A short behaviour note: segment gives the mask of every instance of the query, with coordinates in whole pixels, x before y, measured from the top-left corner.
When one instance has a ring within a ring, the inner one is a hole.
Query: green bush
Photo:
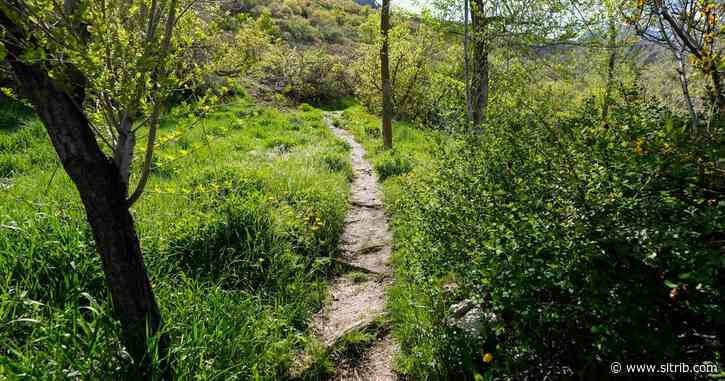
[[[320,32],[310,24],[310,23],[306,18],[295,15],[288,18],[282,23],[281,28],[282,32],[287,35],[289,39],[296,42],[311,43],[319,39],[320,37]]]
[[[394,224],[399,246],[397,257],[398,281],[392,293],[391,307],[396,333],[402,348],[401,371],[415,379],[444,379],[470,377],[476,374],[542,378],[547,371],[569,369],[585,378],[609,372],[610,362],[647,363],[717,361],[719,349],[717,343],[723,324],[722,282],[725,264],[714,241],[725,228],[725,201],[710,189],[723,189],[723,177],[701,172],[691,159],[694,152],[700,152],[702,167],[716,166],[723,154],[722,134],[705,140],[687,131],[687,122],[633,93],[627,95],[628,102],[614,109],[610,128],[601,128],[595,118],[600,113],[590,103],[573,118],[560,119],[556,127],[533,124],[528,114],[513,115],[507,124],[489,125],[485,134],[458,139],[442,152],[432,178],[407,179],[402,196],[396,199]],[[478,338],[450,323],[452,304],[467,299],[485,311],[480,318],[481,334]],[[484,353],[493,353],[493,363],[483,362]]]
[[[320,48],[310,48],[304,49],[282,45],[268,53],[259,64],[257,76],[271,88],[296,102],[306,102],[312,104],[321,104],[329,102],[335,102],[341,97],[350,96],[353,92],[355,80],[351,72],[344,56],[331,54],[327,50]]]

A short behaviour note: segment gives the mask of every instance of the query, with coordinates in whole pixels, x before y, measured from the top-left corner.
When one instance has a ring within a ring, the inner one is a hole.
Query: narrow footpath
[[[382,202],[377,178],[370,164],[365,158],[365,151],[349,132],[335,126],[334,120],[340,116],[336,112],[327,112],[324,118],[326,124],[337,137],[345,141],[351,146],[352,165],[354,176],[351,186],[351,207],[346,217],[344,231],[341,239],[342,261],[349,270],[334,280],[331,289],[332,302],[316,315],[314,321],[315,330],[322,342],[328,346],[332,346],[345,335],[356,330],[364,330],[385,314],[385,291],[392,281],[392,270],[388,264],[391,254],[391,235],[388,228],[388,222]],[[332,380],[358,380],[381,381],[396,380],[392,370],[392,362],[397,346],[387,331],[380,330],[375,342],[354,361],[341,361]]]

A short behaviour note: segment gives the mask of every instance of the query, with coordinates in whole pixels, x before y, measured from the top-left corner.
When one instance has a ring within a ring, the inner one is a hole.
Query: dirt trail
[[[325,116],[325,123],[337,137],[347,142],[352,148],[352,165],[354,176],[351,186],[351,208],[346,217],[344,232],[341,238],[343,254],[342,261],[349,265],[352,270],[335,279],[331,288],[332,302],[315,316],[314,325],[321,340],[328,346],[333,344],[346,333],[368,326],[377,318],[384,314],[385,306],[385,290],[392,280],[392,271],[388,264],[391,253],[391,238],[378,184],[377,178],[369,162],[364,158],[365,152],[362,146],[345,130],[335,127],[333,119],[340,115],[329,111]],[[392,358],[397,348],[392,338],[387,334],[380,338],[356,362],[339,364],[333,380],[363,380],[380,381],[395,380],[392,370]]]

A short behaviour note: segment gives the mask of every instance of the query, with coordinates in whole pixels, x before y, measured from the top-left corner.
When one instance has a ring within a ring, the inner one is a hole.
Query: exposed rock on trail
[[[362,146],[346,131],[335,126],[332,120],[339,115],[329,111],[325,116],[325,123],[334,132],[337,137],[345,141],[351,146],[352,165],[354,176],[351,186],[351,207],[346,218],[346,225],[341,239],[342,261],[352,268],[360,270],[343,274],[334,281],[331,290],[331,303],[314,317],[314,326],[319,338],[326,346],[330,347],[346,334],[358,330],[362,330],[384,314],[385,306],[385,290],[392,280],[392,271],[388,264],[391,253],[391,237],[376,177],[369,162],[364,158],[365,152]],[[343,362],[339,364],[333,379],[340,380],[367,380],[382,381],[395,379],[392,370],[392,358],[397,347],[390,335],[386,334],[376,340],[374,344],[361,355],[359,361]],[[367,274],[360,280],[360,272]]]

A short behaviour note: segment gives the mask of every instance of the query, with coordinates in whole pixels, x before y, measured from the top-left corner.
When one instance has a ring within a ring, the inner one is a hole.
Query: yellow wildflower
[[[492,354],[487,352],[483,356],[483,361],[486,363],[491,363],[493,360],[493,356]]]
[[[641,155],[645,153],[644,148],[643,146],[645,142],[643,138],[642,140],[641,138],[637,140],[636,145],[634,149],[634,153],[637,155]]]

